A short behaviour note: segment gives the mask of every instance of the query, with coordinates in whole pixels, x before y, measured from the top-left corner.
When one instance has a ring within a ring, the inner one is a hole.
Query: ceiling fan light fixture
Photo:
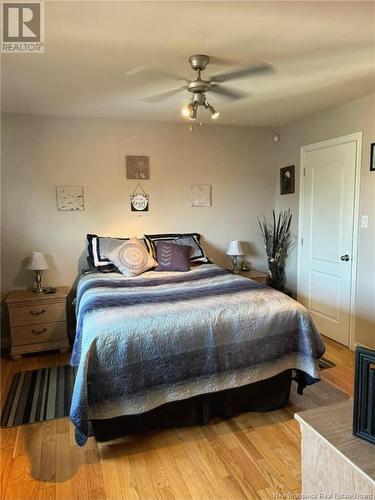
[[[196,121],[195,120],[197,116],[198,104],[196,101],[194,101],[189,105],[190,107],[190,114],[188,115],[188,119],[192,121]]]
[[[211,119],[216,120],[218,117],[219,119],[220,114],[212,105],[208,103],[207,105],[209,110],[211,113]]]
[[[191,103],[189,103],[185,105],[184,106],[182,109],[182,115],[187,118],[191,115],[193,108]]]
[[[189,120],[194,121],[195,121],[195,120],[197,116],[197,109],[195,108],[193,108],[189,116],[188,115]]]

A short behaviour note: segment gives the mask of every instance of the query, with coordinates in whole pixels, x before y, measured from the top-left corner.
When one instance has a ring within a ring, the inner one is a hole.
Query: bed
[[[205,423],[215,415],[227,418],[239,412],[248,410],[267,411],[287,404],[292,377],[296,379],[301,393],[305,386],[319,381],[318,360],[324,352],[324,345],[306,309],[291,298],[271,288],[249,279],[231,273],[213,264],[194,266],[189,272],[163,272],[149,271],[134,278],[126,278],[118,273],[105,274],[92,272],[81,277],[77,290],[77,326],[71,361],[77,372],[71,405],[70,418],[75,426],[77,443],[82,446],[93,433],[98,440],[110,439],[118,435],[163,426]]]

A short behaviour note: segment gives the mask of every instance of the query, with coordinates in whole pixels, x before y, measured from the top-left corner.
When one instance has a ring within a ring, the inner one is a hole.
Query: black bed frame
[[[215,417],[227,419],[244,412],[251,411],[263,412],[278,409],[287,405],[289,400],[292,377],[292,370],[286,370],[276,376],[238,388],[203,395],[163,405],[140,415],[125,416],[104,420],[92,420],[92,426],[94,435],[97,441],[108,441],[128,434],[132,434],[149,430],[155,430],[170,427],[176,427],[206,424]]]

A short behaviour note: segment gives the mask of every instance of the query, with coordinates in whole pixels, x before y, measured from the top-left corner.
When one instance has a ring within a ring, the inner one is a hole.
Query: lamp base
[[[43,291],[43,289],[41,285],[42,273],[42,271],[40,270],[36,270],[35,273],[35,281],[36,285],[33,289],[33,292],[38,293],[42,293]]]
[[[238,258],[237,256],[233,256],[232,259],[232,272],[235,274],[239,274],[240,270],[238,264]]]

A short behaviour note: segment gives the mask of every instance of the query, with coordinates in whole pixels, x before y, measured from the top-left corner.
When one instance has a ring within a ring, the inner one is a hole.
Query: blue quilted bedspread
[[[249,279],[230,273],[212,264],[204,264],[184,273],[151,271],[134,278],[125,278],[119,273],[102,274],[90,273],[80,279],[77,292],[77,328],[71,362],[78,369],[73,395],[70,417],[76,428],[76,443],[84,445],[90,432],[90,420],[140,414],[164,404],[198,395],[241,386],[271,377],[288,369],[297,369],[307,385],[319,380],[317,361],[324,351],[324,345],[306,309],[300,304],[283,294]]]

